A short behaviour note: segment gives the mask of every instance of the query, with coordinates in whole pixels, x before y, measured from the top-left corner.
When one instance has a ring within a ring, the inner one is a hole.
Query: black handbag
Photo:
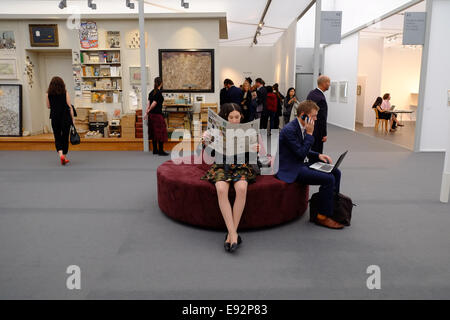
[[[352,210],[355,205],[349,197],[340,193],[334,193],[334,210],[331,219],[345,226],[350,226],[352,215]],[[309,201],[310,207],[310,222],[314,222],[319,212],[319,206],[320,200],[319,193],[314,193]]]
[[[72,145],[76,145],[80,144],[80,139],[81,141],[79,134],[78,134],[74,125],[71,125],[70,130],[70,142]]]

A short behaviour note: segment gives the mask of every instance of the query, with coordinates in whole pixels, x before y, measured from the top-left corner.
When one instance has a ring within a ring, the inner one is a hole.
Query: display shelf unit
[[[109,107],[116,108],[119,106],[123,111],[123,97],[122,92],[123,88],[122,77],[121,49],[115,48],[96,48],[94,49],[80,49],[81,78],[82,80],[81,90],[83,94],[90,94],[91,98],[90,105],[94,108],[109,109],[103,111],[112,111]],[[118,102],[111,101],[111,97],[107,98],[112,102],[104,102],[105,97],[103,93],[109,95],[113,93],[118,93],[119,95]],[[98,95],[102,96],[101,101],[96,102]],[[96,88],[97,85],[101,88]]]

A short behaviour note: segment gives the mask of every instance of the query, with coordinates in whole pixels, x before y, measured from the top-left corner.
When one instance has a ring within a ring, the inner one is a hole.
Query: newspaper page
[[[259,119],[247,123],[237,124],[233,124],[220,117],[220,116],[210,109],[208,109],[208,124],[207,128],[213,138],[211,146],[215,151],[228,156],[232,156],[245,153],[246,152],[257,152],[257,148],[259,132]]]

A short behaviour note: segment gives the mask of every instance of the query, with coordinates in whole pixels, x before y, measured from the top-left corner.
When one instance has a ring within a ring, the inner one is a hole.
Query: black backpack
[[[340,193],[334,193],[334,210],[333,214],[330,218],[339,223],[345,226],[350,226],[350,223],[352,215],[352,210],[355,205],[349,197],[344,195]],[[320,201],[319,193],[314,193],[309,201],[310,207],[310,222],[315,222],[319,209],[319,205]]]

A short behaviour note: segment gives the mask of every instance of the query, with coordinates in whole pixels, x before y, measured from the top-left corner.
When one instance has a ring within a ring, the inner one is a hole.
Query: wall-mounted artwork
[[[22,86],[14,84],[0,84],[0,136],[22,136]]]
[[[347,103],[348,101],[348,82],[346,81],[343,81],[339,82],[339,101],[342,103]]]
[[[159,71],[163,81],[163,90],[166,92],[214,92],[214,49],[175,50],[159,49]]]
[[[16,49],[16,45],[14,33],[13,31],[0,31],[0,52],[5,52],[13,51]]]
[[[194,98],[194,102],[197,103],[205,103],[206,99],[205,95],[195,95]]]
[[[80,44],[82,49],[85,49],[98,48],[98,34],[96,22],[86,21],[88,22],[81,22],[80,27],[79,33],[80,37]]]
[[[58,47],[59,45],[58,30],[58,26],[55,24],[50,24],[46,25],[42,24],[30,24],[29,27],[30,43],[31,47]]]
[[[34,69],[34,65],[29,56],[26,57],[26,58],[24,74],[27,80],[27,83],[31,89],[34,83],[33,75]]]
[[[108,49],[109,48],[120,48],[120,31],[107,31],[106,41]]]
[[[17,66],[16,59],[0,59],[0,79],[16,79],[18,78],[17,73]]]
[[[131,66],[129,67],[130,77],[130,84],[133,85],[140,85],[141,83],[141,67],[139,66]],[[150,74],[149,66],[146,67],[147,71],[147,84],[151,83],[150,82],[150,78],[149,80]]]
[[[140,47],[140,35],[139,31],[132,31],[127,33],[126,40],[127,48],[130,49],[139,49]],[[145,33],[145,47],[149,46],[148,45],[148,35],[146,31]]]
[[[336,82],[331,82],[330,87],[330,102],[337,102],[338,96],[338,83]]]

